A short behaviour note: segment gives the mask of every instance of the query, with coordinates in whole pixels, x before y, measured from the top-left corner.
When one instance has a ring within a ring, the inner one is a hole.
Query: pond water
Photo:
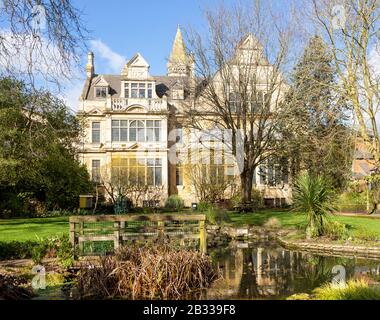
[[[210,289],[206,292],[203,298],[208,299],[283,299],[293,294],[300,293],[309,293],[315,288],[327,282],[331,282],[336,274],[333,266],[343,266],[338,268],[341,274],[345,273],[346,280],[359,277],[365,277],[375,281],[380,280],[380,260],[368,260],[315,255],[311,254],[287,250],[275,242],[236,242],[230,244],[228,248],[215,249],[209,252],[215,264],[221,269],[223,277],[214,283]]]
[[[335,266],[342,266],[346,276],[346,280],[361,277],[380,282],[380,260],[368,260],[317,255],[287,250],[283,248],[273,240],[265,242],[231,242],[228,247],[209,250],[210,255],[216,267],[221,270],[222,278],[218,280],[207,290],[201,294],[201,299],[284,299],[293,294],[300,293],[307,293],[327,282],[331,282],[336,274],[332,271]],[[69,299],[70,290],[57,286],[38,291],[38,300],[58,300]]]

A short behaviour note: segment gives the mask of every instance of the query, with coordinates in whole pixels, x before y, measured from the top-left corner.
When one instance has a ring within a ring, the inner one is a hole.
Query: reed
[[[176,250],[169,246],[159,246],[147,247],[127,246],[121,248],[115,255],[99,258],[99,264],[86,264],[82,266],[78,276],[78,289],[81,299],[105,298],[114,299],[120,298],[127,299],[181,299],[192,298],[194,294],[210,286],[219,276],[219,272],[214,269],[210,258],[196,251]]]

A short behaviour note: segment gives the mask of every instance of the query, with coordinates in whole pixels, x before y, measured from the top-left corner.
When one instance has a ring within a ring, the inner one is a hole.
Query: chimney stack
[[[87,78],[93,78],[95,73],[94,62],[94,54],[93,52],[89,52],[87,57],[88,59],[86,67],[86,70]]]

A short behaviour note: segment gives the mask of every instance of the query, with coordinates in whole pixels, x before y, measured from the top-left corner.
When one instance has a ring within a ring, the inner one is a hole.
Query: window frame
[[[153,99],[153,90],[155,86],[154,82],[140,81],[125,81],[124,84],[124,98],[129,99]]]
[[[232,113],[236,113],[239,111],[241,104],[241,100],[240,93],[238,93],[231,91],[229,94],[228,99],[229,107],[229,111]]]
[[[92,159],[91,164],[91,178],[92,182],[97,183],[101,182],[100,181],[100,174],[101,160],[99,159]],[[94,163],[98,163],[98,166],[95,166]]]
[[[134,183],[138,185],[142,185],[153,186],[158,187],[163,185],[163,162],[161,158],[141,158],[127,157],[122,159],[117,159],[118,162],[113,162],[112,167],[111,174],[116,171],[119,175],[122,174],[127,175],[128,179],[132,179],[133,173],[136,173],[136,181],[130,183]],[[151,181],[149,181],[149,171],[152,171]],[[143,176],[144,183],[141,183],[142,179]]]
[[[119,119],[112,119],[111,124],[111,142],[146,142],[151,143],[155,142],[157,143],[162,142],[162,120],[158,119],[127,119],[123,120]],[[122,135],[121,133],[123,129],[127,131],[126,139],[122,139]],[[127,122],[127,125],[121,126],[122,122]],[[148,122],[153,122],[153,125],[148,125]],[[115,132],[117,132],[117,139],[114,139],[114,135],[116,138]],[[134,139],[131,139],[131,135],[135,137]],[[148,132],[153,133],[149,136]],[[117,121],[118,125],[114,126]]]
[[[91,142],[94,144],[100,144],[101,142],[101,122],[99,121],[92,121],[91,126]],[[97,139],[94,139],[94,133],[97,133],[98,135],[98,141],[94,141]],[[94,124],[98,124],[99,126],[98,128],[94,128]]]
[[[97,99],[102,100],[107,98],[108,94],[108,87],[104,86],[95,86],[94,91],[95,89],[95,99]],[[103,91],[104,89],[104,97],[103,95],[99,95],[98,97],[98,90],[102,90]]]

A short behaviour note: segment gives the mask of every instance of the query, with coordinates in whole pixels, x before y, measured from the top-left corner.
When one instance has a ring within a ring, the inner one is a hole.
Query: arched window
[[[145,142],[145,125],[144,121],[134,120],[135,121],[131,121],[129,125],[129,141],[134,142]]]

